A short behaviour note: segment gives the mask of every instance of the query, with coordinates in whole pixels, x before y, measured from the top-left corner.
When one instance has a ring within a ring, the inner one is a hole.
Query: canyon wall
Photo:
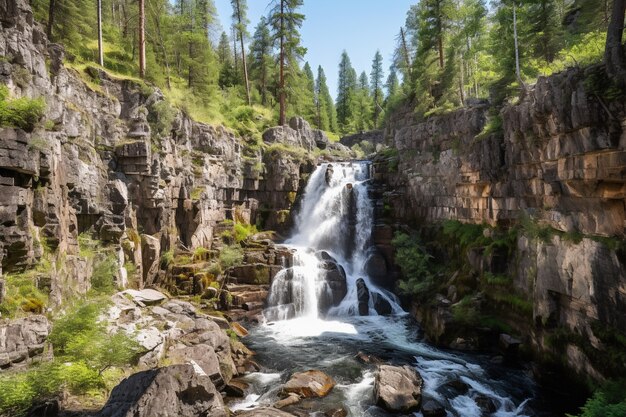
[[[29,132],[15,128],[0,128],[0,274],[17,272],[37,266],[45,251],[62,254],[53,269],[52,298],[58,305],[65,292],[84,292],[88,290],[89,264],[79,253],[78,236],[87,231],[100,241],[118,248],[120,269],[117,283],[126,285],[125,262],[136,263],[142,279],[138,286],[152,283],[158,270],[160,254],[177,246],[192,251],[198,247],[211,247],[215,225],[226,219],[261,223],[269,229],[285,230],[290,220],[289,213],[305,176],[315,168],[310,150],[329,145],[325,134],[311,129],[303,119],[294,118],[289,126],[276,128],[266,133],[267,146],[250,145],[252,139],[240,137],[226,128],[196,122],[169,104],[160,90],[137,80],[116,78],[92,66],[80,72],[63,64],[66,59],[63,46],[49,43],[26,1],[0,1],[0,82],[8,87],[11,97],[44,98],[46,107],[44,117]],[[302,151],[289,151],[296,146]]]
[[[395,154],[376,163],[376,178],[387,186],[386,205],[393,218],[417,227],[449,220],[508,228],[523,221],[549,231],[542,239],[522,230],[503,271],[489,270],[489,261],[470,259],[478,273],[504,272],[513,278],[515,290],[532,302],[533,327],[531,333],[525,335],[528,342],[544,350],[549,349],[545,339],[551,330],[560,328],[589,339],[596,349],[602,347],[592,328],[597,323],[626,334],[626,256],[623,243],[626,226],[626,135],[623,131],[626,115],[623,98],[607,99],[600,66],[584,69],[571,69],[549,77],[541,77],[535,86],[530,86],[519,101],[496,112],[486,104],[479,104],[418,122],[407,106],[393,115],[385,133],[388,143],[396,150]],[[580,348],[573,345],[568,350],[568,364],[584,373],[594,374],[582,364]]]

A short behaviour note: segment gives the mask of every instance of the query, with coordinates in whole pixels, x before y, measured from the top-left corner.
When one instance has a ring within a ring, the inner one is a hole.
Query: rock
[[[231,380],[226,386],[224,390],[228,396],[233,397],[237,397],[241,398],[245,397],[246,393],[249,388],[249,383],[239,380]]]
[[[150,235],[142,234],[141,239],[142,270],[143,276],[143,285],[148,286],[153,285],[160,266],[160,255],[161,249],[160,240]]]
[[[326,169],[325,174],[325,183],[328,185],[330,185],[334,171],[333,166],[330,164],[329,164]],[[327,252],[323,251],[322,252],[330,257]]]
[[[384,362],[380,359],[372,355],[369,355],[363,352],[359,351],[355,357],[359,362],[366,364],[380,364]]]
[[[293,302],[288,304],[284,304],[282,305],[269,307],[263,310],[263,316],[268,322],[284,320],[287,320],[295,317],[296,310]]]
[[[421,410],[424,417],[446,417],[447,413],[444,407],[439,403],[434,400],[429,399],[425,401],[422,405]]]
[[[463,382],[460,378],[456,378],[447,382],[445,385],[451,388],[459,395],[463,395],[467,393],[470,387],[467,383]]]
[[[348,411],[344,408],[342,407],[338,407],[340,408],[335,408],[325,411],[324,414],[325,417],[347,417],[348,415]]]
[[[346,276],[344,268],[339,264],[326,252],[322,251],[325,258],[331,257],[329,258],[331,259],[320,261],[319,266],[322,271],[320,275],[323,282],[324,287],[318,298],[318,310],[322,315],[326,314],[331,307],[339,305],[347,293],[347,287]]]
[[[396,412],[408,412],[419,408],[421,400],[421,393],[423,382],[421,377],[416,370],[407,365],[401,367],[386,365],[381,365],[375,380],[374,391],[375,400],[377,405],[389,411]]]
[[[107,402],[98,415],[100,417],[143,417],[166,416],[195,416],[208,415],[218,417],[226,417],[227,415],[220,395],[216,390],[209,377],[198,371],[191,365],[176,365],[140,372],[122,381],[118,386],[113,389]]]
[[[375,292],[371,294],[373,303],[374,304],[374,308],[379,315],[388,315],[392,313],[392,308],[390,303],[379,293]]]
[[[236,322],[232,322],[230,325],[232,330],[235,332],[238,337],[242,337],[242,338],[248,335],[248,331],[240,324]]]
[[[357,289],[358,309],[359,315],[364,316],[369,315],[369,300],[370,296],[369,291],[366,285],[364,280],[362,278],[358,278],[356,282]]]
[[[31,407],[26,413],[26,417],[55,417],[59,415],[60,409],[59,402],[56,400],[49,400],[42,403],[37,404]]]
[[[260,407],[262,408],[257,408],[249,411],[239,412],[234,415],[240,417],[297,417],[292,414],[270,407]]]
[[[3,301],[6,294],[6,285],[4,279],[0,279],[0,303],[1,305]]]
[[[504,353],[507,358],[511,358],[517,355],[521,342],[520,340],[513,337],[507,334],[502,333],[499,337],[499,343],[500,347]]]
[[[40,356],[44,353],[45,344],[51,329],[51,325],[45,316],[38,315],[34,315],[23,318],[13,320],[0,324],[0,369],[9,367],[14,364],[25,363],[36,357]]]
[[[298,394],[294,393],[288,393],[290,394],[286,397],[274,403],[274,407],[280,409],[284,408],[288,406],[293,405],[301,401],[302,398]]]
[[[304,372],[294,373],[288,381],[282,386],[282,392],[286,394],[293,393],[305,398],[318,397],[325,397],[335,385],[335,381],[328,375],[318,370],[309,370]]]
[[[173,365],[184,364],[195,364],[199,366],[206,375],[210,378],[212,382],[218,390],[222,390],[225,384],[221,373],[219,359],[213,347],[205,344],[200,344],[193,346],[188,346],[180,347],[174,346],[169,349],[167,353],[167,357]]]
[[[491,414],[496,412],[497,411],[497,407],[493,400],[490,398],[484,395],[479,395],[474,398],[474,400],[483,413],[490,415]]]
[[[129,289],[122,292],[122,293],[131,297],[133,301],[134,301],[140,305],[151,305],[160,303],[168,298],[166,296],[158,291],[152,289],[148,289],[138,290]]]

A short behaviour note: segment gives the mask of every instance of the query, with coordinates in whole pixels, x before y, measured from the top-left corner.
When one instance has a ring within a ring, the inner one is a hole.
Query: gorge
[[[26,0],[0,0],[0,108],[38,109],[28,121],[0,126],[0,416],[126,416],[395,416],[554,416],[578,412],[592,387],[622,378],[626,363],[626,147],[624,95],[616,94],[602,64],[571,68],[537,80],[514,99],[497,106],[485,100],[468,100],[464,106],[423,116],[416,111],[422,98],[409,95],[388,114],[382,129],[355,133],[337,141],[296,115],[280,126],[250,106],[236,116],[236,129],[195,121],[188,108],[173,106],[167,92],[150,83],[81,62],[61,44],[51,42]],[[396,407],[386,399],[390,388],[401,392]]]

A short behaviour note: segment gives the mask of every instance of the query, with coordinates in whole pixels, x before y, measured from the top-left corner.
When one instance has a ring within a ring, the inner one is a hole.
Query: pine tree
[[[337,117],[335,107],[327,85],[327,80],[323,69],[320,65],[318,68],[317,77],[315,84],[316,112],[315,124],[318,129],[335,132],[337,131]]]
[[[269,91],[274,63],[272,58],[273,46],[272,38],[268,26],[268,22],[265,17],[261,17],[253,35],[252,42],[250,48],[251,61],[250,65],[252,78],[260,95],[262,105],[270,105],[269,101],[270,95]]]
[[[398,93],[399,87],[399,82],[396,71],[394,66],[392,66],[389,71],[390,71],[385,84],[385,87],[387,91],[386,100],[387,101],[392,97],[393,97]]]
[[[337,118],[339,130],[343,133],[347,133],[350,129],[349,125],[352,120],[353,111],[352,110],[354,95],[356,91],[357,83],[357,79],[356,72],[352,66],[350,59],[346,51],[343,50],[339,66],[338,87],[338,91],[336,104]]]
[[[352,126],[351,127],[353,131],[364,131],[369,130],[373,127],[372,111],[373,103],[369,87],[369,79],[366,72],[364,70],[359,77],[354,97],[353,108]]]
[[[374,108],[373,113],[373,123],[375,127],[378,127],[379,118],[382,108],[383,95],[382,86],[384,76],[383,71],[383,59],[380,51],[377,51],[374,57],[372,65],[372,69],[370,74],[371,90]]]
[[[279,46],[279,55],[278,59],[279,65],[279,124],[283,126],[286,122],[287,92],[287,86],[296,79],[298,72],[298,61],[306,54],[306,49],[300,45],[300,35],[298,30],[304,20],[305,16],[296,10],[303,5],[303,0],[274,0],[274,6],[270,14],[269,22],[274,31],[273,37]]]
[[[234,21],[234,29],[239,38],[244,78],[248,105],[251,105],[250,89],[245,49],[244,46],[244,39],[249,36],[247,29],[249,22],[247,18],[247,0],[231,0],[231,4],[233,8],[233,13],[232,17]]]

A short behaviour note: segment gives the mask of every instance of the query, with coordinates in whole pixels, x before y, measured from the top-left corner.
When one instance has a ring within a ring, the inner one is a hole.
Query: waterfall
[[[344,163],[324,163],[317,167],[306,186],[300,210],[297,215],[293,234],[284,244],[293,251],[293,265],[280,271],[273,280],[268,299],[268,307],[264,312],[267,319],[271,321],[288,319],[295,317],[320,318],[330,316],[375,315],[380,313],[397,314],[403,313],[396,297],[391,293],[375,285],[365,272],[365,264],[373,249],[371,239],[374,212],[369,195],[370,162],[348,162]]]

